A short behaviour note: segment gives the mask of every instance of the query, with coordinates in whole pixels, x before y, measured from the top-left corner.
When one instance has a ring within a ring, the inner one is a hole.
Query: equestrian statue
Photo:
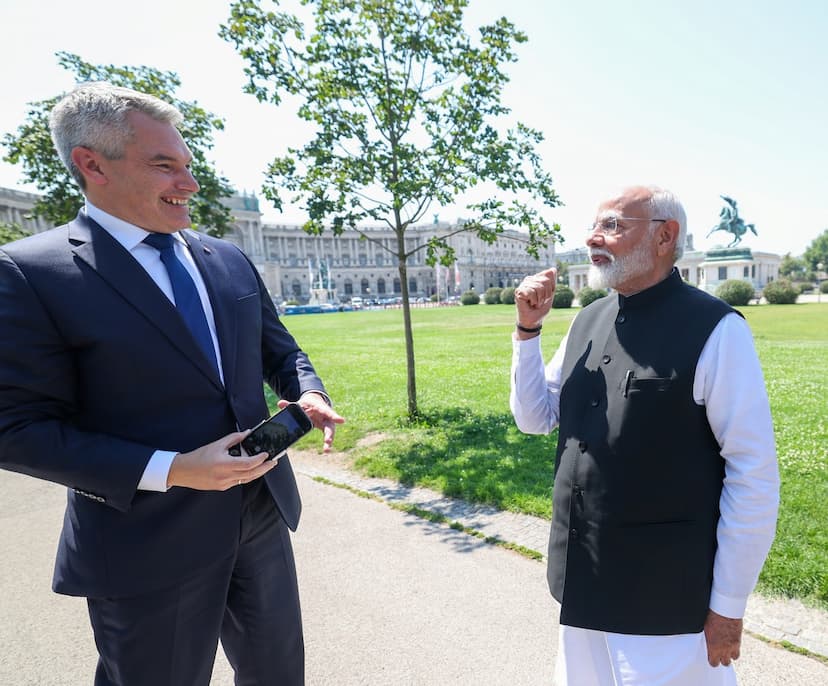
[[[741,240],[743,235],[749,230],[755,235],[759,236],[753,224],[747,224],[739,217],[736,202],[731,198],[722,195],[720,197],[724,200],[726,204],[720,212],[720,222],[707,234],[708,238],[713,233],[717,231],[723,231],[733,234],[733,241],[726,247],[730,248],[736,246]]]

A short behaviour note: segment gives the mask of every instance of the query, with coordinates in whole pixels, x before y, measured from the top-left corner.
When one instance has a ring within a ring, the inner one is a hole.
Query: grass
[[[525,436],[515,428],[508,407],[513,306],[481,306],[421,309],[412,311],[420,419],[413,425],[406,420],[407,397],[402,315],[400,310],[351,312],[287,317],[285,323],[314,362],[346,424],[337,431],[336,448],[351,451],[355,467],[365,473],[432,488],[448,495],[548,518],[551,510],[552,468],[557,436]],[[828,303],[781,306],[753,306],[742,309],[753,331],[771,401],[782,480],[782,503],[776,539],[758,584],[763,593],[795,597],[828,610],[828,402],[824,382],[828,351]],[[578,310],[553,310],[544,326],[544,358],[551,356]],[[361,436],[380,432],[385,439],[366,448],[356,447]],[[318,434],[303,439],[303,448],[319,447]]]

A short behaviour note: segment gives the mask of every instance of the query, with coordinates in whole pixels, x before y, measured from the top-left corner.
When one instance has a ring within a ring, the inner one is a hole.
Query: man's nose
[[[185,168],[184,172],[181,175],[178,182],[178,187],[186,190],[192,193],[196,193],[200,190],[200,186],[189,168]]]
[[[603,232],[594,227],[589,229],[586,238],[585,244],[590,247],[604,245],[605,236]]]

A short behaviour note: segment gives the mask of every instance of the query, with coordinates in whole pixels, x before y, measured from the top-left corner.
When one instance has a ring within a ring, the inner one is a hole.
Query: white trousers
[[[737,680],[733,666],[711,667],[707,660],[707,649],[703,633],[665,636],[642,636],[611,633],[561,625],[555,674],[555,686],[736,686]]]

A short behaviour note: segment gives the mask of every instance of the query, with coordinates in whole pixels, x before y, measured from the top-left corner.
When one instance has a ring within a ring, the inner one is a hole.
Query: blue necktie
[[[215,369],[218,370],[217,362],[212,338],[206,316],[197,290],[194,281],[184,266],[175,255],[174,246],[174,239],[171,234],[151,233],[142,241],[159,251],[161,260],[167,270],[171,283],[176,307],[196,340]]]

